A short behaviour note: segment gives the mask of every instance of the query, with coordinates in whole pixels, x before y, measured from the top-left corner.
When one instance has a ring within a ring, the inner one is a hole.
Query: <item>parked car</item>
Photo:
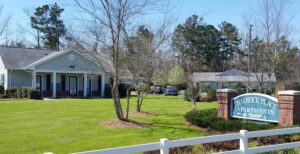
[[[153,85],[155,86],[151,86],[151,93],[154,94],[163,94],[164,92],[164,90],[162,86],[160,85]]]
[[[167,86],[167,87],[164,94],[166,96],[178,96],[178,91],[176,87],[174,86]]]

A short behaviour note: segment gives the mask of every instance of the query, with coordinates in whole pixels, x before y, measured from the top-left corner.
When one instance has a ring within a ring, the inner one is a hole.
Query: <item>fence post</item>
[[[164,138],[160,140],[161,146],[160,150],[160,154],[169,154],[169,140],[165,138]]]
[[[247,130],[240,130],[240,136],[241,134],[240,143],[240,150],[242,154],[248,154],[248,143]]]

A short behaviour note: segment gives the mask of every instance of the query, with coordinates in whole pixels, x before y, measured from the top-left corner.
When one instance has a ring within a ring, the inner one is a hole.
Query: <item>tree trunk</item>
[[[141,112],[140,100],[141,98],[141,92],[139,91],[137,91],[137,99],[136,112]]]
[[[119,78],[115,77],[114,78],[112,89],[112,96],[113,98],[115,111],[118,119],[120,120],[124,120],[123,112],[122,110],[119,94],[118,85],[117,83],[118,79]]]
[[[196,101],[194,100],[192,100],[193,105],[193,109],[195,112],[196,108]]]
[[[126,117],[125,117],[127,121],[129,117],[129,109],[130,95],[130,88],[127,88],[126,94],[127,96],[126,100],[127,98],[126,107]]]

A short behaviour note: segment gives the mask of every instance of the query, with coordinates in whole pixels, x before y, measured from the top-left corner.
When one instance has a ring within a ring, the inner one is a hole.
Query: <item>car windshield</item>
[[[177,90],[176,87],[167,87],[168,90]]]

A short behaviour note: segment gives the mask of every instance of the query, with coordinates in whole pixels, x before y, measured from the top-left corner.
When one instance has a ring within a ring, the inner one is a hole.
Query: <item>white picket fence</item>
[[[138,152],[143,152],[155,150],[160,150],[160,154],[169,154],[169,148],[191,145],[199,144],[216,142],[223,141],[238,140],[239,138],[240,144],[240,149],[232,151],[220,152],[217,154],[249,154],[261,152],[265,152],[300,147],[300,142],[295,142],[273,145],[256,147],[252,148],[248,148],[248,139],[250,138],[270,136],[287,134],[300,133],[300,127],[295,128],[290,128],[270,130],[259,131],[255,131],[249,132],[245,130],[241,130],[239,133],[235,133],[218,135],[201,137],[186,139],[175,140],[161,139],[160,142],[130,146],[114,148],[109,149],[81,152],[76,154],[130,154]]]

